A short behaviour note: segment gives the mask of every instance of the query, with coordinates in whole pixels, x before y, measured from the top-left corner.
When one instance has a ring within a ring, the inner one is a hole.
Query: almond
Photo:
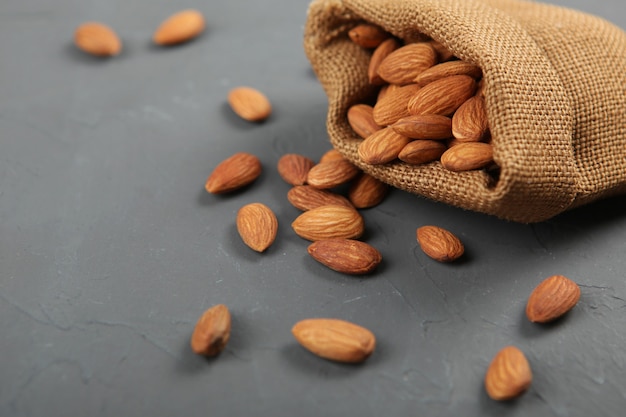
[[[195,326],[191,339],[191,348],[197,354],[205,356],[215,356],[221,352],[229,341],[231,329],[231,316],[227,307],[221,303],[206,310],[200,317]]]
[[[448,117],[440,115],[429,114],[419,115],[411,116],[400,119],[391,126],[393,130],[402,135],[415,139],[426,139],[435,140],[446,139],[452,137],[452,120]]]
[[[411,84],[406,86],[396,87],[389,87],[383,97],[375,103],[372,115],[375,121],[379,126],[387,126],[392,124],[404,117],[410,116],[408,108],[408,103],[419,91],[421,87],[415,84]]]
[[[375,48],[381,44],[386,39],[390,37],[390,34],[378,26],[370,24],[359,24],[350,30],[348,33],[349,38],[356,44],[364,48]]]
[[[253,122],[259,122],[265,120],[270,116],[272,109],[271,103],[263,93],[253,88],[244,86],[242,87],[237,87],[231,90],[228,95],[227,100],[231,108],[237,115],[245,120]]]
[[[465,142],[456,144],[444,152],[441,157],[441,162],[444,168],[455,172],[472,170],[484,168],[493,162],[493,150],[491,145],[487,143],[477,142]]]
[[[277,164],[277,169],[279,174],[284,181],[291,185],[302,185],[306,183],[308,172],[316,163],[312,160],[302,155],[296,154],[284,154],[279,160]]]
[[[529,298],[526,309],[526,315],[531,322],[544,323],[552,321],[562,316],[574,307],[580,298],[581,293],[580,288],[575,282],[564,276],[560,275],[554,275],[544,280],[534,289]]]
[[[255,181],[260,175],[262,171],[262,167],[260,161],[256,156],[243,152],[235,154],[218,164],[208,178],[205,185],[207,192],[214,194],[221,194],[231,192],[241,188]]]
[[[519,396],[528,389],[532,381],[532,372],[529,364],[523,352],[513,346],[507,346],[498,352],[493,359],[488,368],[485,377],[485,387],[488,395],[495,401],[509,400]]]
[[[369,136],[373,133],[381,129],[381,127],[377,125],[373,118],[373,107],[366,104],[357,104],[349,107],[347,114],[348,123],[352,128],[361,138],[365,138]]]
[[[186,42],[198,36],[205,29],[205,20],[203,16],[199,11],[190,9],[178,12],[172,15],[162,22],[153,35],[153,43],[160,45],[172,45]]]
[[[328,162],[332,160],[340,160],[345,159],[341,153],[337,150],[333,148],[325,152],[321,157],[319,161],[319,163]]]
[[[408,103],[408,111],[411,115],[430,114],[437,114],[447,116],[455,112],[461,104],[474,95],[476,88],[476,81],[472,78],[466,75],[455,75],[434,81],[428,84],[415,93]]]
[[[276,237],[278,228],[278,222],[276,216],[270,208],[261,203],[251,203],[240,208],[237,214],[236,223],[239,234],[246,245],[257,252],[264,252],[274,241]]]
[[[391,84],[398,84],[403,85],[413,83],[416,78],[420,73],[434,65],[437,59],[436,52],[430,44],[423,42],[418,43],[408,44],[395,50],[382,60],[378,68],[378,73],[381,78]]]
[[[300,321],[293,326],[292,333],[297,341],[305,348],[317,356],[334,361],[356,363],[364,361],[371,355],[375,348],[376,340],[374,334],[365,328],[344,320],[323,318],[314,318]]]
[[[293,221],[292,227],[297,235],[307,240],[314,241],[335,238],[342,238],[355,239],[361,236],[364,230],[364,222],[362,216],[358,213],[356,209],[337,205],[328,205],[315,208],[304,212]]]
[[[312,186],[317,188],[324,189],[333,188],[348,182],[352,179],[357,176],[360,171],[357,167],[347,160],[342,158],[342,159],[333,160],[319,163],[310,169],[307,178],[307,183]]]
[[[382,61],[392,52],[400,47],[399,42],[394,38],[388,38],[381,43],[373,52],[368,65],[368,78],[371,85],[381,85],[385,83],[378,73],[378,70]]]
[[[303,211],[307,211],[319,207],[327,205],[338,205],[352,208],[353,207],[349,200],[345,197],[327,190],[318,189],[309,185],[294,186],[287,194],[288,201],[295,207]]]
[[[358,209],[363,209],[373,207],[379,204],[383,201],[389,190],[389,185],[366,173],[363,173],[353,181],[348,191],[348,197],[353,206]]]
[[[480,141],[485,137],[488,130],[488,123],[484,97],[480,96],[475,96],[470,98],[458,108],[452,118],[452,132],[455,138],[461,142],[476,142]]]
[[[74,37],[75,45],[80,49],[89,54],[97,56],[106,57],[118,55],[121,51],[122,45],[118,35],[109,26],[96,22],[87,22],[82,24],[75,30]]]
[[[406,163],[414,165],[424,164],[430,162],[438,160],[447,149],[446,144],[440,141],[432,140],[417,140],[410,142],[402,149],[398,155],[398,159]]]
[[[345,239],[337,238],[317,241],[308,246],[308,252],[315,260],[334,270],[345,274],[356,275],[368,274],[374,270],[382,261],[382,257],[379,251],[367,243],[351,239]]]
[[[368,164],[377,165],[388,163],[396,159],[401,150],[409,143],[411,139],[397,133],[392,128],[387,127],[371,135],[358,145],[358,153],[361,159]]]
[[[482,70],[476,65],[463,61],[456,61],[443,62],[427,69],[418,75],[414,81],[416,83],[421,86],[424,86],[429,83],[440,79],[455,75],[466,75],[478,80],[482,75]]]
[[[440,227],[428,225],[417,228],[417,240],[424,253],[430,257],[440,262],[448,262],[456,260],[464,254],[464,247],[461,241],[451,232]]]

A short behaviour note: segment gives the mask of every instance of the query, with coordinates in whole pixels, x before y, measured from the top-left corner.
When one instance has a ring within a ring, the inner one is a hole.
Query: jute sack
[[[500,218],[525,223],[543,221],[569,209],[606,197],[626,192],[626,33],[603,19],[577,11],[540,3],[515,0],[314,0],[309,7],[304,35],[305,52],[328,97],[327,128],[332,145],[347,158],[366,172],[397,188],[458,207],[494,215]],[[436,162],[417,166],[396,162],[384,165],[369,165],[360,161],[357,151],[361,139],[351,130],[346,118],[347,108],[375,95],[375,88],[368,84],[367,70],[371,52],[353,43],[346,33],[356,25],[364,22],[376,24],[402,40],[409,42],[427,37],[440,42],[459,58],[482,67],[486,90],[485,95],[495,162],[500,166],[500,175],[496,180],[485,171],[450,172]]]

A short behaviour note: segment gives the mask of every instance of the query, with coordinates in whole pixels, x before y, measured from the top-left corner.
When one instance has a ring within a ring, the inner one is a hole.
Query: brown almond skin
[[[233,89],[228,93],[227,100],[232,110],[240,117],[245,120],[252,122],[260,122],[265,120],[271,115],[272,107],[268,98],[260,91],[251,87],[241,86]]]
[[[542,323],[546,323],[557,319],[565,314],[575,306],[580,298],[581,292],[580,287],[572,280],[562,275],[555,275],[545,279],[534,289],[529,298],[527,303],[526,312],[527,317],[531,322]]]
[[[452,134],[459,142],[477,142],[484,139],[488,130],[488,123],[487,114],[484,97],[476,95],[470,98],[457,109],[452,118]]]
[[[381,203],[389,192],[389,185],[366,173],[363,173],[353,181],[348,191],[348,197],[353,206],[358,209],[364,209],[373,207]]]
[[[356,209],[344,206],[332,205],[318,207],[307,211],[296,218],[292,223],[292,227],[296,234],[302,238],[313,241],[335,238],[357,239],[364,233],[364,222],[362,216],[358,213]]]
[[[319,163],[328,162],[332,160],[340,160],[345,159],[341,153],[337,150],[333,148],[325,152],[321,157],[319,161]]]
[[[384,94],[376,103],[372,114],[375,122],[380,126],[387,126],[396,122],[401,118],[410,116],[408,104],[413,97],[418,94],[421,87],[416,84],[411,84],[399,87],[391,85],[386,89]]]
[[[403,85],[413,83],[416,78],[420,73],[436,64],[437,58],[437,54],[430,44],[423,42],[403,45],[389,54],[380,64],[378,68],[378,74],[382,79],[391,84],[396,84]]]
[[[519,396],[527,390],[532,382],[532,372],[529,363],[522,351],[513,346],[507,346],[498,352],[493,359],[488,368],[485,377],[485,388],[490,398],[497,401],[501,401],[510,400]]]
[[[480,169],[489,166],[493,161],[493,149],[491,145],[487,143],[477,142],[461,142],[449,147],[441,156],[441,163],[443,167],[451,171],[458,172]]]
[[[318,189],[309,185],[294,186],[287,194],[287,199],[293,206],[303,211],[307,211],[319,207],[327,205],[339,205],[353,208],[353,206],[347,198],[339,194],[334,193],[328,190]]]
[[[306,184],[308,173],[315,164],[315,162],[309,158],[299,154],[284,154],[279,160],[277,164],[277,170],[282,179],[289,184],[294,186]]]
[[[191,349],[197,354],[209,357],[218,355],[225,347],[229,341],[231,329],[231,315],[227,307],[223,304],[218,304],[206,310],[201,316],[197,322],[191,337]]]
[[[384,40],[390,37],[390,34],[378,26],[371,24],[359,24],[349,31],[348,34],[349,38],[356,44],[364,48],[370,49],[371,48],[375,48],[381,44]]]
[[[409,143],[411,139],[396,132],[391,128],[387,127],[371,135],[358,145],[358,153],[361,159],[368,164],[375,165],[385,164],[394,161],[403,148]]]
[[[438,160],[447,149],[446,144],[440,141],[432,140],[415,140],[408,143],[400,152],[398,156],[398,159],[406,163],[414,165],[418,165],[427,163]]]
[[[74,34],[74,42],[77,47],[83,51],[94,56],[107,57],[118,55],[122,49],[122,44],[120,39],[113,29],[106,25],[98,22],[86,22],[77,27]]]
[[[357,135],[363,139],[369,136],[375,132],[381,129],[381,127],[377,125],[373,118],[373,107],[366,104],[357,104],[352,106],[348,109],[347,116],[348,122]]]
[[[428,225],[418,228],[416,234],[418,243],[426,255],[440,262],[451,262],[461,257],[464,252],[464,247],[459,238],[449,231],[440,227]]]
[[[408,112],[412,115],[433,114],[448,116],[452,115],[465,101],[474,95],[477,87],[477,83],[473,78],[466,75],[454,75],[431,82],[417,91],[409,101],[407,105]]]
[[[153,35],[153,43],[164,46],[169,45],[173,45],[187,42],[195,38],[203,32],[205,27],[205,19],[200,11],[189,9],[175,13],[162,22]]]
[[[463,61],[456,60],[458,61],[453,61],[443,62],[425,70],[417,76],[414,82],[421,86],[424,86],[429,83],[443,78],[455,75],[466,75],[478,80],[482,75],[482,70],[476,65]]]
[[[364,361],[373,353],[376,343],[376,339],[373,333],[365,328],[344,320],[323,318],[304,319],[293,326],[292,333],[296,340],[305,348],[317,356],[334,361],[350,363],[359,363]]]
[[[381,63],[387,56],[400,47],[400,43],[394,38],[388,38],[381,43],[373,52],[368,66],[368,79],[371,85],[383,85],[385,82],[378,73],[379,68]]]
[[[333,188],[348,182],[358,175],[360,171],[358,168],[346,159],[339,159],[319,163],[310,169],[307,178],[307,183],[315,188],[326,189]]]
[[[308,248],[308,252],[314,259],[328,267],[338,272],[351,275],[361,275],[370,273],[382,262],[382,257],[379,251],[367,243],[351,239],[343,239],[339,238],[335,239],[320,240],[312,243]]]
[[[271,246],[276,237],[278,229],[278,221],[275,215],[271,209],[262,203],[251,203],[240,208],[237,214],[236,221],[237,229],[240,236],[246,245],[257,252],[263,252]]]
[[[393,130],[400,134],[413,139],[440,140],[447,139],[452,137],[452,119],[446,116],[431,114],[425,114],[406,117],[399,120],[392,125]]]
[[[235,154],[219,163],[214,169],[208,178],[205,184],[206,191],[213,194],[222,194],[231,192],[239,189],[255,181],[260,175],[262,171],[262,166],[260,161],[256,156],[243,152]]]

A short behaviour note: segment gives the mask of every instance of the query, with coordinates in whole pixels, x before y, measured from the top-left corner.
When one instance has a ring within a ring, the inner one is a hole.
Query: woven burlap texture
[[[328,97],[327,128],[332,145],[347,158],[366,172],[391,185],[409,192],[462,208],[494,215],[500,218],[525,223],[544,221],[566,210],[626,191],[626,33],[606,20],[574,10],[541,3],[512,0],[317,0],[310,3],[304,33],[305,52]],[[502,170],[496,181],[484,171],[455,173],[445,170],[439,162],[413,167],[400,162],[379,166],[370,166],[359,161],[357,150],[361,141],[347,124],[346,109],[374,95],[376,89],[368,84],[367,69],[371,52],[358,46],[349,40],[347,33],[354,25],[366,22],[376,24],[406,42],[428,37],[440,42],[458,57],[481,67],[486,86],[485,95],[495,161]]]

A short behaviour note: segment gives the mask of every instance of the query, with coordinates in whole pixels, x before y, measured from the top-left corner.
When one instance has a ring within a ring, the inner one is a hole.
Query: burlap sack
[[[512,0],[316,0],[310,4],[305,29],[304,49],[328,97],[329,102],[327,127],[332,145],[360,168],[390,185],[437,201],[523,223],[539,222],[572,208],[606,197],[626,192],[626,33],[601,18],[564,8],[540,3]],[[502,170],[497,181],[483,171],[456,173],[445,170],[438,161],[421,166],[393,163],[382,166],[371,166],[361,163],[356,150],[360,141],[347,123],[346,114],[348,107],[374,94],[373,88],[368,84],[367,69],[371,52],[356,45],[349,40],[347,33],[356,23],[374,23],[407,42],[425,35],[443,44],[458,57],[482,67],[486,88],[485,94],[495,160]]]

